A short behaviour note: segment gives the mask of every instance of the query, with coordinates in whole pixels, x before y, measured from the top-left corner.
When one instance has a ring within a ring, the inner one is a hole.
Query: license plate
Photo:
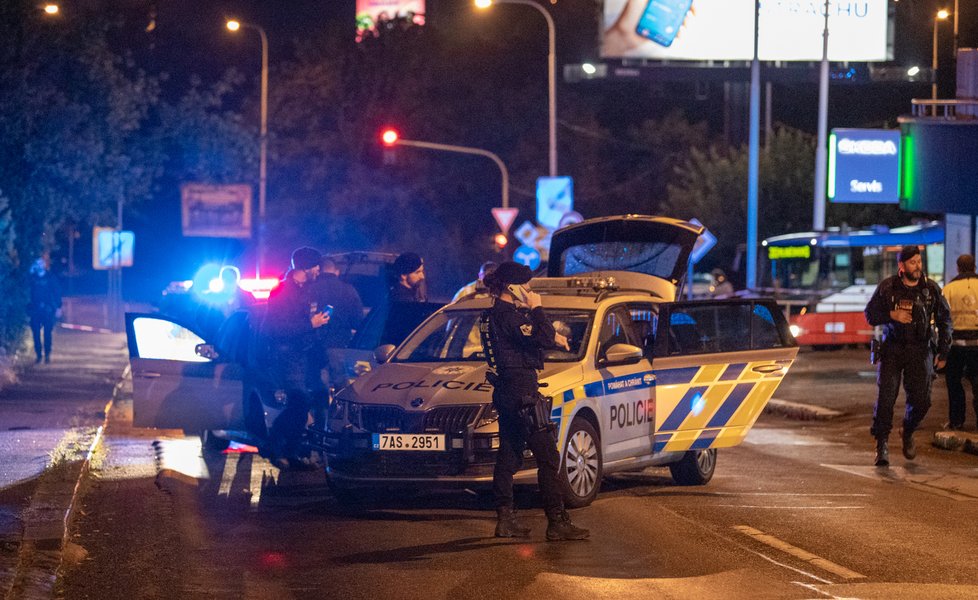
[[[374,450],[413,451],[442,451],[446,450],[445,441],[445,436],[440,434],[381,434],[375,433],[372,437],[372,446]]]

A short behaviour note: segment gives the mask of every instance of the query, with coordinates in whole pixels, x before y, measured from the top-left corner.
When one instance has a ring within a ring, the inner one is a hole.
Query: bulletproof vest
[[[925,342],[931,340],[933,328],[932,324],[934,309],[935,293],[928,280],[924,279],[917,286],[909,287],[894,284],[890,290],[890,306],[894,308],[901,307],[910,308],[912,316],[912,322],[908,324],[894,323],[887,326],[889,335],[884,335],[884,339],[890,339],[904,343]]]

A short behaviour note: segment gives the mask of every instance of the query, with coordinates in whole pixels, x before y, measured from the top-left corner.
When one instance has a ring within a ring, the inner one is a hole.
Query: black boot
[[[877,438],[875,466],[889,466],[889,460],[888,443],[886,438]]]
[[[503,538],[520,537],[528,537],[530,533],[530,528],[521,525],[512,509],[505,508],[497,509],[497,523],[494,536]]]
[[[551,541],[583,540],[589,537],[589,530],[577,527],[572,523],[567,512],[563,510],[552,516],[548,514],[548,526],[546,532],[546,540]]]
[[[903,456],[908,460],[913,460],[916,456],[917,451],[913,437],[913,430],[908,431],[904,429],[902,437],[903,444],[902,447]]]

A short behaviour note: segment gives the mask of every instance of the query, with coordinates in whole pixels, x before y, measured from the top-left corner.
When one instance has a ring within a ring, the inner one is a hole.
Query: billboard
[[[852,129],[833,129],[829,139],[828,176],[827,195],[833,203],[899,203],[901,131],[896,130]]]
[[[417,25],[424,25],[425,19],[425,0],[356,0],[356,13],[357,41],[361,41],[368,32],[376,32],[379,22],[400,18],[407,19]]]
[[[182,220],[182,232],[185,237],[210,237],[247,238],[251,237],[251,186],[245,184],[223,185],[195,184],[183,184],[181,188]]]
[[[632,58],[656,60],[751,60],[753,55],[755,0],[604,0],[601,54],[602,58]],[[767,61],[812,61],[821,59],[824,22],[824,2],[816,0],[762,0],[758,25],[759,59]],[[893,57],[887,34],[891,19],[887,0],[862,0],[844,1],[832,0],[829,10],[829,60],[863,62],[889,60]]]

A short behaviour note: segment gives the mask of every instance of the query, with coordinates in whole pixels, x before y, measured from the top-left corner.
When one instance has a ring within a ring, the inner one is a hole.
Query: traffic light
[[[394,146],[397,142],[399,138],[399,135],[396,129],[391,128],[387,128],[383,130],[381,136],[381,140],[384,145],[388,147]]]
[[[504,234],[500,232],[494,235],[493,242],[495,247],[497,251],[501,252],[505,249],[508,243],[508,237]]]

